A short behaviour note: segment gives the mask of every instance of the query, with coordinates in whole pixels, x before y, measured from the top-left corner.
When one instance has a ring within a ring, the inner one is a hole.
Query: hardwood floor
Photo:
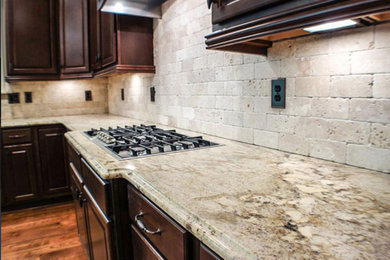
[[[18,259],[39,259],[43,260],[50,259],[66,259],[83,260],[87,259],[81,246],[77,231],[77,227],[74,210],[72,201],[65,203],[48,206],[3,213],[1,217],[1,259],[7,260]]]

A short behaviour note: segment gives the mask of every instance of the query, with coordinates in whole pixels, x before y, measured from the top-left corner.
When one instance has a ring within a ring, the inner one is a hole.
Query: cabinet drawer
[[[31,128],[21,128],[19,129],[15,129],[3,130],[2,137],[3,146],[4,145],[12,144],[25,143],[32,142]]]
[[[164,260],[164,259],[157,251],[147,240],[132,224],[131,226],[131,233],[133,253],[133,259],[142,260]]]
[[[82,174],[84,182],[96,202],[102,210],[106,215],[110,215],[109,200],[109,183],[100,178],[96,172],[90,167],[86,161],[82,158],[81,160]]]
[[[188,243],[189,233],[158,208],[150,201],[129,184],[128,189],[129,211],[130,217],[135,226],[136,226],[140,229],[142,234],[144,234],[165,258],[178,260],[183,259],[187,259]]]

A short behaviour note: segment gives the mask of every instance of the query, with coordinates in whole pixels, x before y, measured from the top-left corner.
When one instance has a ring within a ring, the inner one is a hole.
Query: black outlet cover
[[[286,92],[286,79],[284,78],[278,78],[280,79],[272,80],[271,95],[271,107],[274,108],[285,108]]]
[[[156,92],[155,87],[151,87],[150,90],[150,98],[151,102],[155,102],[155,96]]]
[[[9,93],[8,96],[8,102],[9,104],[13,104],[20,103],[19,94],[20,93]]]
[[[124,89],[125,88],[121,88],[121,100],[124,101],[125,100]]]
[[[85,100],[88,101],[92,101],[92,94],[91,90],[86,90],[85,93]]]
[[[25,99],[25,103],[32,103],[32,92],[24,92]]]

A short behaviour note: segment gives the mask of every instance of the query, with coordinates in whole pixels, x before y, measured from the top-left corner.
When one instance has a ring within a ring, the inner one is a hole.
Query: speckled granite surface
[[[103,178],[112,178],[123,177],[139,189],[172,217],[212,249],[226,259],[390,259],[390,175],[312,158],[296,155],[208,136],[205,138],[225,145],[207,149],[182,152],[124,161],[118,161],[92,142],[79,131],[93,127],[145,123],[127,118],[108,115],[86,115],[48,118],[2,121],[2,126],[13,126],[56,123],[63,123],[73,131],[66,134],[68,140],[72,143]],[[180,130],[191,135],[196,133]]]

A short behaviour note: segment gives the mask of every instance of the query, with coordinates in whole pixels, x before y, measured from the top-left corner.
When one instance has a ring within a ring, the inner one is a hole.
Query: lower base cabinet
[[[137,229],[135,226],[131,225],[131,233],[133,253],[133,259],[144,260],[164,260],[164,259],[160,254],[149,242]]]
[[[37,178],[35,167],[35,161],[33,151],[33,147],[31,143],[26,144],[16,145],[3,147],[2,164],[2,207],[20,203],[32,201],[38,199],[38,191],[36,182]]]
[[[73,197],[80,240],[89,259],[94,260],[217,260],[222,259],[199,241],[188,231],[175,221],[133,186],[123,179],[103,180],[98,175],[72,146],[68,144],[69,167],[71,174],[71,188]]]
[[[90,253],[90,258],[96,260],[111,260],[111,237],[111,219],[107,218],[98,205],[88,190],[88,188],[84,185],[84,191],[86,195],[86,215],[88,226],[89,235]]]
[[[112,255],[114,246],[112,243],[112,219],[103,212],[102,207],[98,201],[106,201],[108,200],[105,192],[100,192],[99,186],[93,186],[101,184],[101,187],[107,188],[109,184],[99,178],[81,157],[79,153],[68,143],[68,149],[69,167],[71,178],[71,188],[73,197],[79,237],[84,250],[88,258],[92,260],[109,260],[114,259]],[[94,192],[100,193],[99,194],[93,195]],[[106,204],[105,209],[109,208]]]
[[[10,128],[2,129],[2,137],[1,184],[2,210],[4,211],[12,209],[23,208],[70,198],[69,181],[69,177],[66,165],[66,157],[64,135],[66,129],[61,125],[47,125],[45,126]]]
[[[82,191],[83,187],[83,180],[75,166],[73,162],[70,162],[69,165],[71,184],[70,186],[74,204],[76,220],[78,231],[79,238],[86,255],[88,256],[90,255],[88,239],[88,234],[87,230],[88,228],[86,218],[86,200]]]

